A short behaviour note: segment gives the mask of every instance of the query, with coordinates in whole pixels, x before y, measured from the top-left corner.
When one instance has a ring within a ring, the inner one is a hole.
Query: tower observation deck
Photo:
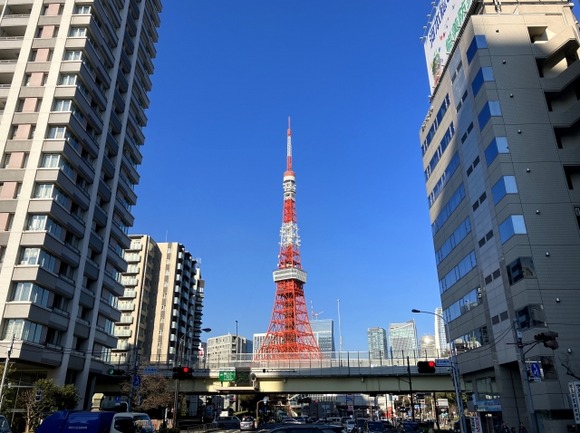
[[[288,118],[286,170],[283,177],[283,190],[284,194],[283,211],[283,219],[280,234],[280,247],[278,267],[273,273],[273,278],[276,285],[276,291],[274,305],[271,319],[265,340],[254,358],[258,359],[297,359],[319,357],[321,353],[309,321],[303,286],[307,279],[307,274],[302,268],[299,249],[300,245],[296,213],[296,181],[295,174],[292,168],[292,134]]]

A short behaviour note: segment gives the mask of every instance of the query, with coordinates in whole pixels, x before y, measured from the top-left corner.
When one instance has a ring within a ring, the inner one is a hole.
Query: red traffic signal
[[[189,367],[185,367],[179,366],[181,367],[174,367],[173,370],[173,379],[181,380],[185,379],[189,379],[192,378],[192,374],[193,372],[191,368]]]
[[[434,361],[421,361],[417,362],[418,373],[423,374],[431,374],[436,373],[436,365]]]

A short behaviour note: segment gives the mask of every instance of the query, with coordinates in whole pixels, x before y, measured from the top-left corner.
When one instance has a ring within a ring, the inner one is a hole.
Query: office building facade
[[[571,3],[559,1],[451,1],[435,3],[424,40],[432,92],[429,112],[421,128],[420,137],[443,312],[449,327],[449,337],[455,346],[471,409],[480,418],[484,431],[491,431],[503,418],[511,427],[523,422],[529,432],[565,431],[576,423],[569,390],[569,367],[579,365],[580,341],[577,336],[579,308],[580,254],[580,104],[577,91],[580,80],[580,38]],[[558,333],[557,341],[538,341],[552,333]]]
[[[213,337],[207,339],[206,365],[210,368],[229,367],[233,366],[237,360],[242,360],[247,361],[253,352],[252,342],[241,336],[229,334]]]
[[[317,342],[321,352],[335,352],[334,335],[334,321],[331,319],[314,319],[310,322],[312,331]]]
[[[394,359],[404,360],[408,357],[414,360],[418,358],[418,345],[416,325],[414,319],[403,323],[393,323],[389,324],[389,337],[388,335],[390,357]]]
[[[434,322],[435,340],[435,349],[438,356],[449,356],[449,349],[448,347],[445,323],[443,313],[442,307],[437,307],[435,310]]]
[[[371,359],[383,359],[388,357],[387,334],[385,328],[376,327],[368,328],[367,333],[368,347],[369,355]]]
[[[116,303],[124,291],[120,276],[127,267],[122,251],[131,244],[126,232],[133,223],[131,208],[136,202],[134,187],[139,181],[137,169],[142,157],[140,149],[145,140],[142,130],[147,121],[144,111],[149,105],[147,93],[150,89],[161,4],[159,0],[125,1],[80,1],[8,0],[3,2],[0,18],[0,105],[1,111],[0,134],[1,187],[0,198],[0,301],[3,306],[0,357],[6,357],[10,341],[15,338],[10,360],[15,364],[19,381],[30,383],[41,377],[51,377],[57,384],[74,383],[83,391],[82,404],[88,406],[95,378],[110,365],[117,340],[113,334],[114,323],[122,318]]]

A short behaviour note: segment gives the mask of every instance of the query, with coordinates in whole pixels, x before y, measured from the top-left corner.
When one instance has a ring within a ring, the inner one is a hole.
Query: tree
[[[153,409],[165,408],[173,405],[174,398],[174,394],[168,390],[169,388],[168,379],[158,373],[157,375],[143,375],[140,386],[135,388],[133,393],[134,399],[132,408],[137,411],[149,411]],[[125,382],[121,384],[121,389],[124,394],[131,395],[132,382]]]
[[[17,405],[25,409],[26,432],[36,428],[44,417],[59,410],[74,409],[77,405],[80,398],[74,385],[68,384],[61,387],[56,385],[52,379],[40,379],[33,384],[33,388],[27,389],[18,394]]]

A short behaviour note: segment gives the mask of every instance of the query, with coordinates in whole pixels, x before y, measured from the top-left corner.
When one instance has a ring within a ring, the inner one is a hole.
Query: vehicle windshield
[[[381,422],[368,422],[367,427],[369,431],[384,431],[385,429],[384,424]]]
[[[137,428],[137,432],[142,433],[154,433],[154,430],[153,425],[150,419],[147,415],[137,415],[134,417],[135,427]]]

